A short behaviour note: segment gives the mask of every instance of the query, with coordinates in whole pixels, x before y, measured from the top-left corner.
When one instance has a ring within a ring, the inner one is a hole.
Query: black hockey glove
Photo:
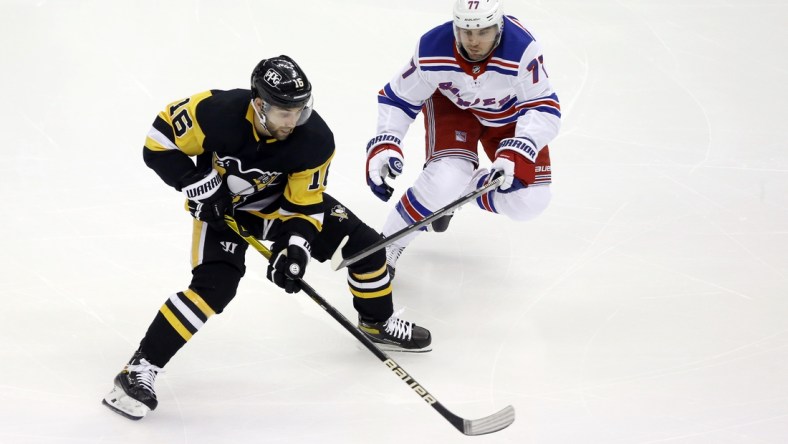
[[[295,293],[300,292],[301,288],[299,281],[304,275],[306,267],[309,261],[311,253],[311,248],[307,240],[298,235],[292,235],[287,239],[280,240],[274,243],[271,250],[272,252],[266,274],[267,278],[278,286],[284,289],[288,293]]]
[[[220,231],[228,229],[223,217],[232,210],[232,197],[229,192],[227,185],[223,182],[221,177],[216,170],[212,170],[209,174],[182,188],[183,193],[185,194],[188,200],[188,208],[191,214],[194,218],[205,222],[214,229]]]

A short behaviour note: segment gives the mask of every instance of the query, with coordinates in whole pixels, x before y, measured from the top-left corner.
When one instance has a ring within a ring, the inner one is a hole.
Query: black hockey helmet
[[[307,106],[310,102],[312,87],[304,72],[293,59],[285,55],[261,60],[252,72],[251,81],[252,99],[259,97],[267,104],[284,108],[299,108]]]

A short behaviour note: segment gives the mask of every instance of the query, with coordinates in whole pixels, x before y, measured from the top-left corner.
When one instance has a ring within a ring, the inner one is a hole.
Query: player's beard
[[[275,129],[269,129],[273,137],[280,141],[287,139],[292,133],[295,127],[279,127]]]
[[[495,48],[495,43],[489,44],[483,44],[477,45],[473,47],[464,46],[464,50],[470,61],[474,62],[478,62],[483,60],[489,56]]]

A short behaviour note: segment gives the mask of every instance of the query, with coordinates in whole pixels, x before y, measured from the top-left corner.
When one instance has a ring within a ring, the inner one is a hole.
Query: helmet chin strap
[[[250,102],[252,107],[259,122],[263,128],[269,135],[273,135],[273,134],[269,129],[266,124],[266,119],[265,115],[260,113],[257,109],[254,103],[254,99],[253,98]]]

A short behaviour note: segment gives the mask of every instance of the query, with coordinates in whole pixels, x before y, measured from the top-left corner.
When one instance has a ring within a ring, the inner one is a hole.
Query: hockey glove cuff
[[[187,205],[192,216],[196,219],[206,222],[213,228],[220,231],[226,229],[227,227],[224,221],[224,217],[232,207],[232,198],[226,185],[219,174],[216,170],[212,170],[209,174],[188,185],[183,187],[182,191],[188,200]]]
[[[489,181],[502,174],[504,177],[504,181],[499,188],[502,191],[510,190],[514,184],[516,189],[522,188],[527,185],[515,178],[515,164],[517,160],[523,161],[529,163],[534,163],[538,153],[533,143],[530,139],[518,137],[504,139],[500,142],[493,162],[490,170]]]

